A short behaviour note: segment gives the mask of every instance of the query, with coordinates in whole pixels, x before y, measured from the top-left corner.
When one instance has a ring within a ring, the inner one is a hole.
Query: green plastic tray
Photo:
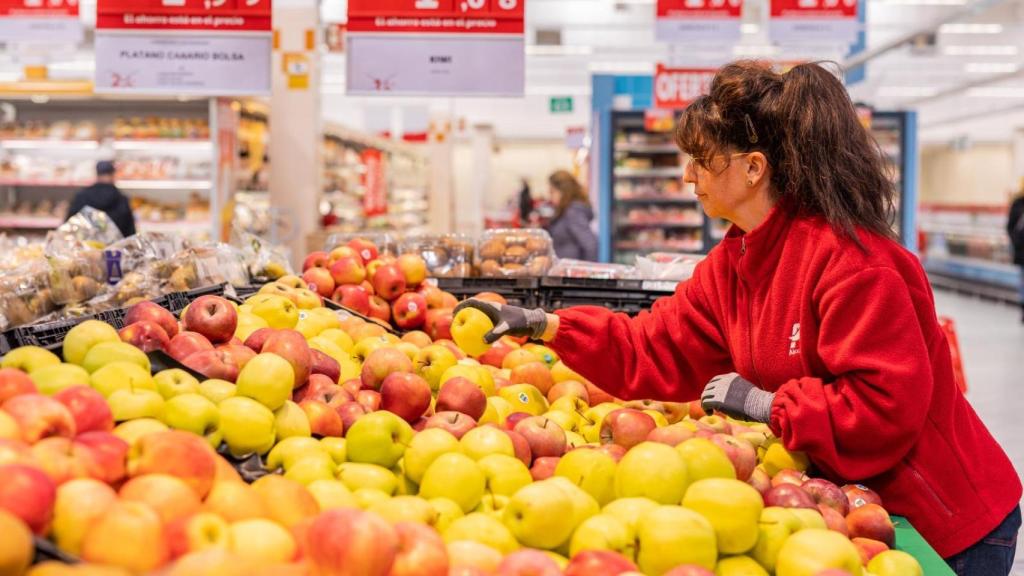
[[[896,548],[910,554],[915,557],[923,568],[925,576],[955,576],[954,572],[925,540],[906,518],[893,515],[892,519],[895,525],[896,539]]]

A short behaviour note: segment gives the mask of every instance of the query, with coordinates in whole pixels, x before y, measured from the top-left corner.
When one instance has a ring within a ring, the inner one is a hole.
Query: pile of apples
[[[490,323],[469,309],[449,325],[454,342],[414,330],[399,338],[373,322],[314,308],[300,311],[289,297],[263,292],[237,307],[215,296],[196,299],[178,319],[158,306],[140,304],[128,312],[130,323],[120,333],[102,322],[83,322],[66,335],[62,358],[42,348],[21,347],[0,360],[0,545],[0,574],[22,574],[31,558],[31,534],[45,536],[86,563],[75,568],[43,563],[29,574],[294,574],[353,576],[605,575],[702,576],[913,576],[923,574],[916,559],[893,548],[895,529],[877,494],[860,485],[842,486],[807,476],[808,458],[786,449],[767,427],[704,414],[697,403],[626,402],[613,398],[564,365],[549,347],[504,338],[490,348],[480,342]],[[257,454],[269,474],[248,485],[214,448],[225,445],[235,457]],[[153,371],[144,349],[157,345],[207,377],[201,381],[181,370]],[[141,338],[152,322],[171,338]]]
[[[397,257],[381,254],[374,243],[365,239],[357,238],[328,252],[318,251],[310,253],[303,262],[302,280],[324,298],[329,298],[365,316],[392,323],[401,330],[425,330],[434,338],[446,338],[446,328],[451,322],[453,309],[457,303],[455,297],[423,282],[427,279],[428,272],[425,260],[419,254],[404,254]]]

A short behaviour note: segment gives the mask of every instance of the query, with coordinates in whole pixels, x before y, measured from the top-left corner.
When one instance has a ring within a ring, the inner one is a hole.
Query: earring
[[[755,183],[751,180],[748,180],[747,183],[748,187],[752,187],[754,184]]]

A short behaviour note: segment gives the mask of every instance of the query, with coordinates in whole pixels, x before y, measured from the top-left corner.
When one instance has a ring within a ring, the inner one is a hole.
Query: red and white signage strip
[[[525,85],[524,0],[348,0],[348,28],[347,89],[352,94],[513,96],[523,94]],[[500,66],[502,73],[495,73],[495,68]]]
[[[711,84],[717,70],[713,69],[683,68],[668,68],[659,64],[654,79],[654,99],[656,108],[675,109],[683,109],[699,97],[709,93]]]
[[[796,45],[844,45],[854,43],[863,25],[858,19],[858,0],[770,0],[770,24],[769,29],[772,40],[780,44]]]
[[[103,92],[213,96],[260,95],[269,94],[271,82],[272,12],[271,0],[97,0],[96,62],[96,91]]]
[[[385,159],[381,151],[376,149],[366,149],[360,154],[366,169],[362,177],[362,181],[364,188],[363,205],[365,217],[382,215],[387,213],[387,193],[384,175],[384,165]]]
[[[710,42],[731,43],[738,41],[741,35],[742,0],[657,0],[656,37],[658,41],[676,44],[689,44],[698,43],[705,44]]]
[[[82,25],[79,16],[78,0],[0,0],[0,42],[11,43],[79,43],[83,37]]]

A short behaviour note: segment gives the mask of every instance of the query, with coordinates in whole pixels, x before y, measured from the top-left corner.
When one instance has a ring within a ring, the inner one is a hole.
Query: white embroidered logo
[[[789,355],[791,356],[800,355],[800,323],[794,323],[792,330],[792,334],[789,339],[790,340]]]

